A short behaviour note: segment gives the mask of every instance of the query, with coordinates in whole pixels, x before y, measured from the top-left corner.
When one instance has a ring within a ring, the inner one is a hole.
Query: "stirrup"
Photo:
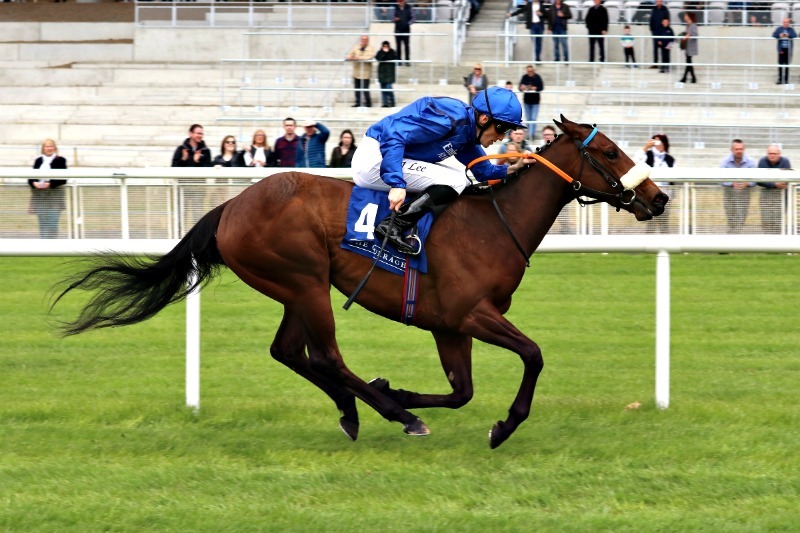
[[[391,235],[389,239],[394,247],[401,253],[413,256],[418,256],[422,250],[422,245],[421,240],[417,235],[412,233],[404,238],[401,234],[397,235]],[[409,239],[416,242],[416,247],[413,245],[405,241]]]
[[[390,225],[382,223],[375,227],[374,232],[378,238],[377,241],[381,242],[388,232],[388,242],[397,249],[398,252],[409,255],[416,256],[420,254],[422,250],[422,244],[420,239],[416,234],[412,234],[407,237],[404,237],[401,230],[394,225]],[[405,239],[411,239],[416,241],[416,248],[411,244],[407,243]]]

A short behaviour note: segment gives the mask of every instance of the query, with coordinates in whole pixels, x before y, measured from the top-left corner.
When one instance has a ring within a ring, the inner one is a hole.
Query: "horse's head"
[[[634,214],[638,220],[643,221],[662,214],[669,199],[649,177],[650,167],[642,163],[637,165],[613,142],[593,126],[571,122],[562,115],[560,121],[553,121],[565,134],[552,143],[572,141],[580,154],[580,158],[571,158],[561,168],[573,179],[572,188],[576,197],[588,197],[598,201],[606,202],[619,209],[623,209]]]

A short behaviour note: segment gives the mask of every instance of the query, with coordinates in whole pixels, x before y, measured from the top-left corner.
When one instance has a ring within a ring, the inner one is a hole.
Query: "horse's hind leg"
[[[419,418],[404,409],[393,400],[372,387],[352,372],[344,363],[335,338],[335,324],[331,305],[329,288],[323,287],[308,292],[297,300],[303,303],[299,311],[302,314],[310,363],[313,370],[330,378],[341,384],[388,420],[402,423],[407,434],[416,435],[427,435],[429,430]]]
[[[283,318],[270,349],[270,354],[274,358],[314,384],[326,393],[335,403],[341,414],[340,426],[343,431],[354,442],[358,436],[359,424],[358,414],[355,402],[355,396],[340,385],[334,383],[326,377],[312,370],[309,360],[305,353],[305,338],[302,319],[285,308]]]
[[[390,389],[388,381],[378,378],[370,382],[371,385],[393,399],[405,409],[439,407],[456,409],[471,401],[473,394],[471,359],[472,338],[466,335],[449,332],[432,332],[436,341],[442,367],[453,390],[451,394],[424,394],[398,389]]]

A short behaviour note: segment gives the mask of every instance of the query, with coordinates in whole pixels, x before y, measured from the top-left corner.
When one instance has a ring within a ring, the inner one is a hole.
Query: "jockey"
[[[486,154],[483,149],[504,138],[507,131],[522,127],[522,110],[516,95],[506,88],[492,87],[480,92],[470,105],[460,100],[447,97],[423,97],[374,124],[367,130],[352,159],[355,185],[371,189],[388,191],[390,209],[398,211],[392,226],[386,218],[376,226],[374,232],[382,239],[388,234],[388,240],[402,253],[414,254],[420,252],[404,241],[403,232],[411,227],[429,210],[443,207],[458,197],[468,183],[463,170],[444,165],[442,161],[452,156],[465,165]],[[504,178],[530,161],[522,159],[513,166],[502,166],[483,161],[473,166],[470,170],[479,181]],[[417,198],[404,206],[406,191],[423,193]]]

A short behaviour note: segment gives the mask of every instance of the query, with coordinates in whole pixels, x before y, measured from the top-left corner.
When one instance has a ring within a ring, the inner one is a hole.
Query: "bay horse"
[[[61,333],[69,336],[89,329],[129,325],[150,318],[171,303],[184,299],[193,288],[207,284],[224,265],[251,287],[283,305],[284,315],[270,348],[271,356],[323,390],[340,410],[340,427],[352,441],[358,437],[359,421],[355,398],[362,400],[389,421],[400,422],[408,435],[428,435],[428,427],[408,409],[439,407],[458,409],[473,397],[471,354],[473,338],[512,351],[520,357],[524,366],[521,383],[506,419],[494,423],[488,439],[492,449],[502,444],[529,415],[537,379],[544,365],[540,347],[503,317],[524,274],[526,265],[564,206],[572,200],[606,202],[644,221],[663,213],[668,197],[644,174],[626,187],[624,178],[640,167],[595,127],[562,119],[554,122],[564,133],[537,151],[538,163],[527,166],[489,194],[462,195],[439,216],[427,240],[428,273],[421,276],[414,326],[432,332],[446,378],[453,391],[447,394],[426,394],[391,388],[388,381],[380,378],[367,383],[347,368],[337,345],[330,286],[349,296],[370,267],[371,259],[341,249],[352,182],[297,172],[279,173],[261,181],[204,215],[170,252],[162,256],[143,259],[114,256],[96,259],[89,269],[64,282],[68,286],[55,298],[53,305],[75,288],[94,293],[76,320],[62,324]],[[403,277],[377,269],[358,297],[357,304],[395,322],[401,320]]]

